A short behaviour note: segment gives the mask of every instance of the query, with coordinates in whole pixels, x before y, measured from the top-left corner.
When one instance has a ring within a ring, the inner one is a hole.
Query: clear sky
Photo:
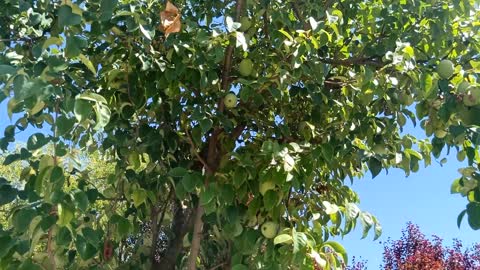
[[[383,228],[383,234],[377,241],[373,242],[373,231],[367,238],[360,240],[362,233],[362,227],[360,221],[354,232],[339,240],[346,248],[350,258],[354,256],[368,260],[368,269],[378,269],[382,262],[383,242],[389,239],[396,240],[400,238],[402,229],[406,228],[406,223],[410,221],[418,225],[423,233],[427,236],[436,235],[444,239],[444,244],[451,245],[454,238],[461,240],[466,247],[477,241],[480,242],[480,234],[469,227],[466,215],[464,218],[460,229],[456,225],[458,214],[466,207],[467,199],[457,194],[450,194],[450,187],[453,180],[459,177],[458,169],[467,165],[456,160],[456,150],[452,150],[445,165],[440,166],[439,160],[432,160],[432,165],[426,168],[422,165],[419,171],[406,177],[404,172],[398,169],[389,170],[388,175],[384,171],[373,180],[368,172],[365,178],[354,181],[353,188],[359,195],[361,200],[360,208],[373,214],[378,218]],[[411,125],[405,131],[419,138],[426,138],[422,129],[418,126],[414,129]]]
[[[450,195],[450,186],[453,180],[459,177],[458,168],[464,166],[457,161],[455,157],[456,151],[452,151],[445,166],[440,166],[438,162],[432,159],[432,165],[426,168],[421,168],[418,173],[413,173],[407,179],[401,170],[395,169],[389,170],[388,176],[384,171],[373,180],[368,172],[365,178],[354,181],[353,189],[359,193],[361,201],[360,208],[373,214],[379,219],[383,228],[383,233],[379,240],[373,241],[373,231],[366,239],[360,240],[362,231],[361,223],[359,222],[355,231],[341,239],[336,239],[346,247],[350,257],[355,256],[368,260],[368,269],[379,269],[382,260],[383,245],[379,243],[390,238],[395,240],[400,238],[401,230],[405,228],[407,222],[411,221],[419,226],[422,231],[428,236],[433,234],[443,238],[446,244],[451,244],[453,238],[459,238],[466,246],[480,240],[479,232],[473,231],[468,225],[465,218],[460,230],[456,224],[457,216],[465,207],[467,200],[459,195]],[[11,123],[6,112],[6,101],[0,103],[0,132]],[[415,128],[411,126],[404,131],[420,138],[425,138],[424,132],[419,127]],[[33,129],[28,132],[23,132],[16,138],[21,142],[26,142]]]

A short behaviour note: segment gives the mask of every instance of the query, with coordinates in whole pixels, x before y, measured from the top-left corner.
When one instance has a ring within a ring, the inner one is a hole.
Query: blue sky
[[[374,179],[368,173],[365,178],[354,181],[353,188],[359,195],[361,200],[360,208],[373,214],[378,218],[383,228],[383,234],[377,241],[373,241],[373,232],[366,238],[361,241],[362,229],[360,222],[354,232],[339,240],[346,248],[350,258],[354,256],[368,260],[368,269],[378,269],[382,262],[383,242],[389,238],[396,240],[400,238],[402,229],[406,228],[406,223],[410,221],[420,226],[421,231],[427,236],[436,235],[444,239],[444,244],[451,245],[454,238],[461,240],[465,246],[469,246],[480,239],[478,231],[473,231],[468,225],[466,216],[463,221],[460,230],[456,223],[458,214],[466,207],[467,199],[457,194],[450,194],[450,186],[453,180],[459,177],[458,168],[467,166],[456,160],[456,153],[454,149],[447,158],[448,162],[441,167],[438,160],[432,160],[432,165],[426,168],[422,165],[419,171],[406,177],[403,171],[396,169],[389,170],[388,175],[384,171]],[[405,131],[419,138],[425,138],[424,132],[418,125],[415,129],[411,124]]]
[[[389,170],[388,175],[384,171],[373,180],[368,172],[365,178],[354,181],[353,188],[360,196],[361,201],[360,208],[373,214],[379,219],[383,228],[383,233],[379,240],[373,241],[373,232],[365,239],[361,240],[362,228],[360,222],[354,232],[339,240],[346,248],[350,257],[355,256],[368,260],[368,269],[379,269],[382,259],[383,246],[380,242],[391,238],[395,240],[400,238],[402,229],[405,228],[407,222],[411,221],[419,226],[424,233],[429,236],[434,234],[444,239],[445,244],[451,244],[454,238],[460,239],[467,246],[480,239],[478,232],[472,231],[464,219],[461,229],[457,228],[456,222],[458,214],[465,208],[467,200],[459,195],[450,195],[450,186],[453,180],[459,177],[457,169],[465,165],[458,162],[455,157],[456,152],[453,150],[446,165],[441,166],[434,160],[432,165],[426,168],[421,168],[419,172],[412,174],[407,178],[401,170],[395,169]],[[11,123],[6,112],[6,101],[0,103],[0,132]],[[418,127],[410,126],[404,131],[420,138],[425,138],[424,132]],[[32,131],[23,132],[17,137],[18,141],[25,142]]]

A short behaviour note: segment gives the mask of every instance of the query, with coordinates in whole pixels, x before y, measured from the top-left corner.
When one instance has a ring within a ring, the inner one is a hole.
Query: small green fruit
[[[275,184],[271,181],[266,181],[261,183],[260,183],[259,187],[259,191],[262,195],[263,197],[268,190],[272,190],[275,189]]]
[[[442,129],[438,129],[434,131],[435,137],[439,138],[440,139],[444,138],[447,134],[448,133],[444,130]]]
[[[464,96],[463,97],[463,101],[464,105],[469,107],[479,105],[480,103],[480,88],[471,86],[469,87],[468,87]]]
[[[462,150],[458,152],[457,153],[457,160],[461,162],[465,160],[466,156],[466,151]]]
[[[442,60],[437,67],[437,72],[440,76],[440,77],[444,79],[448,79],[453,75],[454,71],[454,67],[453,63],[449,60],[445,60]]]
[[[253,69],[253,62],[249,59],[243,59],[240,64],[239,67],[239,71],[242,76],[246,77],[250,75],[252,73]]]
[[[57,207],[57,211],[58,217],[57,224],[61,226],[65,226],[70,223],[70,222],[74,217],[74,212],[72,208],[65,204],[58,204]]]
[[[460,83],[457,88],[457,93],[465,93],[470,85],[470,83],[466,81],[464,81]]]
[[[248,30],[251,26],[252,24],[249,18],[247,17],[242,17],[240,21],[241,25],[241,28],[240,26],[239,31],[244,32]]]
[[[141,164],[139,154],[135,152],[130,152],[128,156],[128,161],[130,166],[136,169],[137,168],[139,168]]]
[[[400,104],[404,105],[409,106],[414,102],[414,98],[410,95],[406,93],[401,93],[399,96],[398,101],[399,99]]]
[[[374,145],[372,149],[374,153],[378,154],[379,155],[384,155],[388,154],[388,150],[384,144],[378,144]]]
[[[226,108],[232,108],[236,107],[237,103],[237,96],[231,92],[224,97],[224,104]]]
[[[277,234],[279,227],[279,226],[277,223],[270,221],[266,222],[261,226],[261,231],[264,237],[270,239],[274,238]]]

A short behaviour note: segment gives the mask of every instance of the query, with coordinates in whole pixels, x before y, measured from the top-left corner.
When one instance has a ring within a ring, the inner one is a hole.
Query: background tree
[[[382,169],[401,168],[408,174],[440,157],[443,149],[457,149],[459,159],[468,158],[468,166],[451,189],[469,198],[465,212],[471,228],[480,229],[480,204],[477,154],[480,94],[478,85],[480,16],[473,0],[453,1],[295,1],[250,0],[224,1],[176,1],[172,4],[152,0],[0,1],[0,84],[3,89],[0,100],[8,100],[7,111],[14,122],[5,128],[0,147],[6,151],[21,131],[30,134],[25,146],[5,158],[4,166],[16,166],[20,160],[27,165],[18,179],[24,188],[13,187],[10,179],[1,180],[1,204],[16,203],[6,227],[0,231],[0,268],[5,269],[77,269],[84,268],[221,269],[303,269],[341,267],[347,263],[346,251],[330,237],[350,233],[360,219],[365,237],[373,227],[376,239],[382,230],[375,217],[357,208],[358,196],[344,181],[361,177],[369,170],[374,178]],[[99,178],[75,163],[78,154],[99,153],[115,168]],[[422,141],[399,133],[408,121],[419,124],[430,138]],[[72,172],[79,176],[76,183],[69,182]],[[99,201],[109,201],[99,210]]]
[[[473,270],[480,269],[480,244],[476,244],[470,248],[464,249],[461,241],[455,240],[452,247],[445,247],[441,239],[435,236],[430,240],[420,231],[419,227],[409,222],[406,228],[402,232],[402,237],[398,240],[389,240],[384,244],[383,263],[380,269],[391,270],[423,270],[434,269]],[[356,270],[367,269],[363,262],[358,262],[348,268],[352,270]]]

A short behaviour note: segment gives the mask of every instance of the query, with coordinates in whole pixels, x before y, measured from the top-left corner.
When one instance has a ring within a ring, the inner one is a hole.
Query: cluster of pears
[[[464,105],[468,107],[472,107],[480,104],[480,87],[473,85],[466,81],[464,81],[459,84],[457,88],[457,92],[461,95]],[[443,79],[449,79],[453,76],[455,69],[453,62],[447,59],[443,59],[438,65],[437,68],[437,72],[439,76]]]
[[[273,221],[268,221],[264,223],[263,223],[260,228],[262,235],[266,238],[271,239],[275,237],[277,235],[280,228],[279,224]],[[276,186],[274,182],[270,180],[266,180],[268,181],[262,181],[259,185],[259,191],[262,196],[264,196],[268,190],[275,190]]]

